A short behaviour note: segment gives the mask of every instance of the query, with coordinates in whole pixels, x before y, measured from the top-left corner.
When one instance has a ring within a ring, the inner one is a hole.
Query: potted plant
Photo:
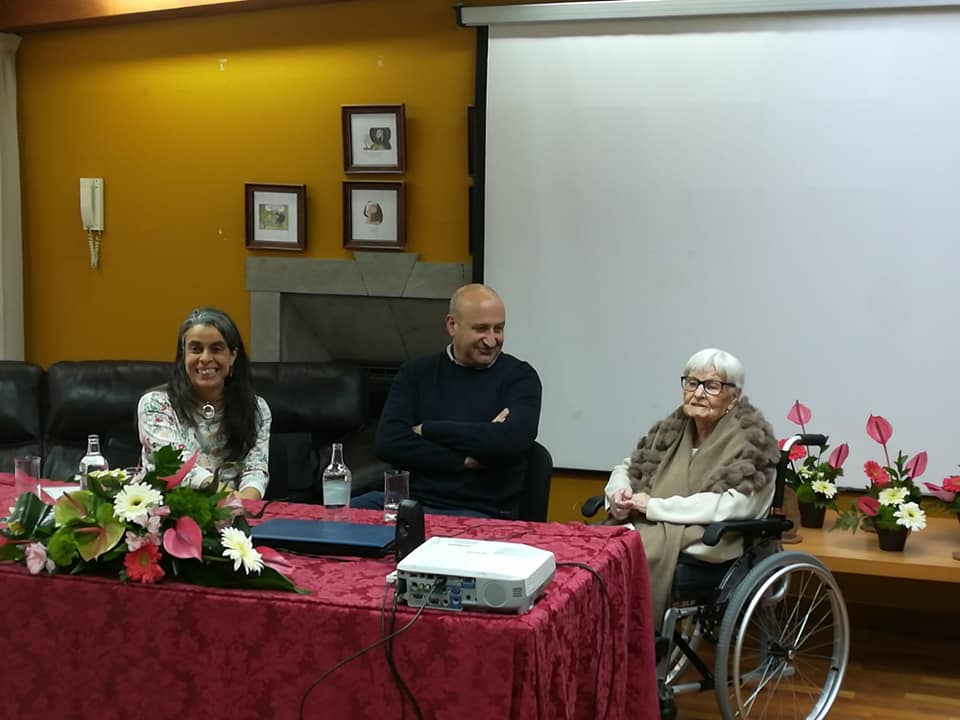
[[[882,466],[876,461],[866,461],[864,471],[870,481],[866,494],[860,497],[847,511],[840,513],[835,527],[855,531],[865,522],[870,522],[876,531],[880,548],[889,551],[903,551],[909,531],[920,531],[926,527],[926,515],[919,505],[921,494],[914,481],[925,471],[927,464],[927,453],[922,451],[909,459],[899,450],[895,462],[890,461],[887,445],[893,431],[892,426],[884,417],[869,415],[866,427],[868,435],[883,447],[886,465]]]
[[[794,446],[791,450],[789,458],[791,463],[787,470],[785,482],[796,494],[799,508],[801,527],[818,528],[823,527],[826,508],[837,510],[835,498],[837,492],[836,479],[843,475],[843,464],[850,453],[847,444],[843,443],[835,448],[824,462],[822,455],[827,447],[822,447],[817,455],[808,454],[803,446]],[[813,416],[809,408],[796,400],[786,418],[800,426],[801,432],[806,433],[806,424]],[[781,440],[781,448],[785,441]],[[800,466],[796,464],[800,460]]]

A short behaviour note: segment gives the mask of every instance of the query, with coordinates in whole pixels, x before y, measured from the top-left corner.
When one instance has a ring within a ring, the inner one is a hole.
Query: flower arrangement
[[[849,454],[848,444],[842,443],[831,452],[826,461],[822,461],[822,453],[828,448],[824,445],[816,456],[807,453],[804,446],[796,445],[792,447],[789,456],[792,465],[787,469],[785,483],[795,491],[798,502],[811,504],[818,508],[828,508],[836,510],[835,497],[837,493],[836,479],[843,475],[843,465]],[[806,433],[806,424],[812,417],[811,409],[796,400],[786,418],[801,427],[801,432]],[[797,468],[796,460],[803,460]],[[781,449],[786,440],[780,440]]]
[[[960,516],[960,476],[952,476],[944,478],[941,485],[928,482],[925,483],[926,488],[941,502],[946,510]]]
[[[226,587],[253,587],[282,590],[298,590],[286,575],[291,567],[276,550],[253,547],[243,503],[217,482],[198,489],[181,485],[183,479],[196,463],[196,454],[184,464],[180,451],[168,445],[154,452],[154,469],[141,477],[130,477],[125,470],[97,471],[89,473],[87,489],[65,492],[56,501],[30,493],[18,497],[9,517],[0,524],[0,560],[24,561],[31,573],[94,572],[117,573],[122,580],[150,584],[168,576],[194,583]]]
[[[894,530],[901,528],[919,531],[926,527],[926,515],[919,505],[921,493],[914,480],[925,472],[927,464],[927,454],[924,450],[909,459],[899,450],[895,461],[891,462],[887,446],[893,432],[892,426],[884,417],[870,414],[865,427],[868,435],[883,447],[885,466],[871,460],[864,463],[864,471],[870,481],[866,494],[857,499],[848,511],[840,513],[835,527],[856,531],[867,517],[877,529]]]

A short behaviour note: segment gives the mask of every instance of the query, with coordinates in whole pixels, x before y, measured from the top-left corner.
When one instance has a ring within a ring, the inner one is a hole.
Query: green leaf
[[[802,484],[796,490],[796,495],[799,502],[808,503],[812,504],[817,500],[816,496],[810,485]]]
[[[21,554],[21,545],[17,544],[8,544],[0,546],[0,561],[7,561],[20,559]]]
[[[62,526],[74,522],[87,522],[91,520],[96,506],[96,497],[90,490],[78,490],[62,494],[57,500],[54,509],[56,526]]]
[[[179,571],[179,577],[188,582],[211,587],[264,589],[271,590],[306,592],[296,587],[292,581],[266,565],[259,574],[247,574],[242,570],[234,571],[231,563],[201,564],[195,561],[180,562]]]
[[[97,525],[91,528],[77,530],[75,534],[78,551],[84,560],[89,561],[98,558],[105,553],[115,547],[123,536],[125,531],[125,525],[113,515],[113,505],[103,504],[97,509],[96,516]]]
[[[46,537],[53,533],[53,512],[51,507],[39,499],[35,494],[25,493],[17,498],[13,507],[13,511],[7,519],[7,526],[3,532],[8,538],[14,539]]]

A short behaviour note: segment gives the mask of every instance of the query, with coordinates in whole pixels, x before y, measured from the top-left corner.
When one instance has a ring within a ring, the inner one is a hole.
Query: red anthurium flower
[[[796,400],[787,416],[787,419],[800,426],[805,433],[805,423],[809,422],[812,416],[811,409]]]
[[[943,487],[937,485],[926,481],[924,484],[931,493],[933,495],[939,499],[947,503],[952,503],[956,496],[958,491],[951,491],[946,488],[946,481],[945,479]]]
[[[847,443],[843,443],[835,448],[830,454],[828,458],[828,464],[832,467],[837,469],[841,468],[848,456],[849,452]]]
[[[272,548],[264,546],[257,546],[256,550],[260,553],[263,563],[274,570],[283,575],[288,576],[294,569],[290,562],[281,554]]]
[[[880,504],[877,499],[867,496],[862,496],[856,501],[857,505],[861,512],[870,517],[876,516],[879,510]]]
[[[905,467],[911,479],[915,479],[925,472],[927,465],[927,454],[925,450],[916,455],[907,462]]]
[[[202,545],[202,531],[197,522],[187,515],[177,519],[176,526],[165,531],[163,537],[163,547],[171,555],[178,558],[190,558],[201,559]]]
[[[184,463],[175,474],[161,479],[165,483],[168,490],[179,485],[187,474],[191,471],[196,463],[199,452],[198,450]]]
[[[960,476],[951,476],[943,479],[943,489],[947,491],[955,492],[960,493]]]
[[[873,484],[879,487],[884,487],[890,483],[889,475],[886,470],[875,461],[867,461],[864,465],[864,471]]]
[[[125,554],[124,565],[127,575],[131,580],[146,584],[154,583],[166,574],[159,564],[160,554],[159,548],[151,543],[147,543],[135,551]]]

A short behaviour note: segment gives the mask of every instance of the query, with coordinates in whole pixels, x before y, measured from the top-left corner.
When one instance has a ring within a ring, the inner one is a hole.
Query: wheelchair
[[[825,447],[826,435],[793,435],[784,444],[777,467],[774,500],[766,519],[717,522],[706,527],[702,543],[713,546],[727,533],[737,533],[743,538],[744,554],[730,562],[714,564],[681,554],[672,586],[672,606],[666,611],[661,632],[656,639],[658,688],[661,720],[676,718],[675,694],[714,690],[722,718],[742,720],[786,718],[826,719],[840,689],[847,665],[850,642],[848,616],[842,594],[832,574],[816,557],[804,552],[784,551],[779,537],[793,526],[790,520],[780,514],[790,450],[794,445]],[[581,511],[590,518],[603,506],[603,497],[587,499]],[[706,643],[714,645],[713,669],[696,653]],[[700,678],[681,683],[694,669]]]

